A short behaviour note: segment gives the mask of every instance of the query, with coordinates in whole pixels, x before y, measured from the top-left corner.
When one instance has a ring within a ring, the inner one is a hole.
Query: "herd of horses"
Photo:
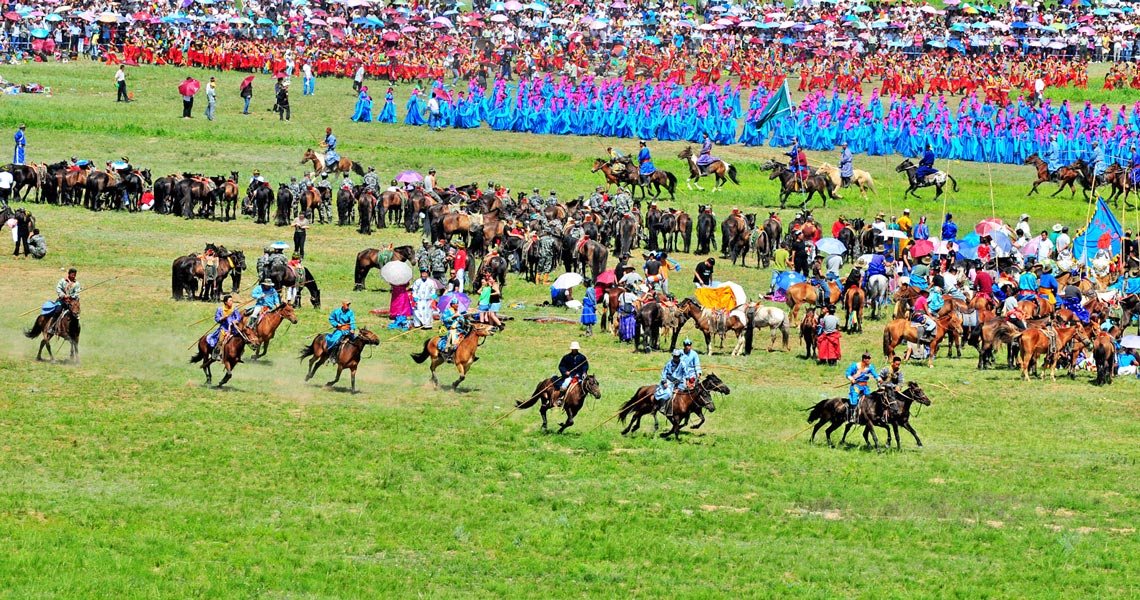
[[[1054,171],[1050,172],[1047,163],[1036,152],[1025,158],[1024,164],[1036,168],[1037,176],[1026,196],[1039,193],[1038,188],[1042,183],[1054,183],[1059,186],[1049,197],[1055,197],[1068,186],[1071,200],[1075,197],[1077,186],[1082,190],[1085,200],[1090,200],[1090,191],[1100,187],[1107,187],[1111,190],[1107,200],[1115,206],[1118,206],[1121,199],[1128,208],[1134,207],[1128,200],[1129,194],[1134,192],[1135,186],[1131,185],[1129,170],[1115,163],[1108,165],[1103,173],[1093,175],[1093,170],[1085,160],[1079,159]]]

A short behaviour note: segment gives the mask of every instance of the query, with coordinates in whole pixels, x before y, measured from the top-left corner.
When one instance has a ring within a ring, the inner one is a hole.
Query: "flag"
[[[1122,251],[1123,227],[1109,209],[1103,198],[1098,197],[1096,209],[1090,221],[1083,232],[1073,240],[1073,255],[1082,264],[1089,266],[1099,250],[1108,250],[1114,258]]]
[[[783,113],[792,109],[788,87],[786,78],[781,88],[765,108],[759,117],[753,123],[754,127],[758,129],[762,128],[765,124],[774,119]]]

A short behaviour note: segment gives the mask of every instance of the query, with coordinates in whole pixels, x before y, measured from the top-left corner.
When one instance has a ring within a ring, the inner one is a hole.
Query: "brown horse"
[[[673,333],[673,346],[675,347],[677,337],[686,322],[691,320],[695,326],[703,335],[706,345],[706,354],[712,354],[711,345],[711,338],[715,327],[719,324],[720,328],[715,330],[721,334],[721,348],[723,349],[724,334],[728,329],[729,313],[725,310],[719,319],[715,311],[703,308],[695,299],[690,297],[682,300],[677,306],[678,323]]]
[[[359,252],[356,259],[354,281],[354,291],[364,291],[366,275],[373,269],[381,269],[386,262],[395,261],[407,262],[414,259],[415,255],[414,249],[409,245],[405,245],[382,251],[376,248],[368,248]]]
[[[49,360],[54,363],[54,357],[50,343],[53,336],[59,336],[69,341],[70,345],[70,360],[77,364],[79,360],[78,346],[80,333],[80,315],[81,307],[79,298],[62,301],[65,305],[62,314],[54,318],[49,314],[42,314],[37,317],[31,329],[25,331],[25,336],[30,339],[42,336],[36,359],[38,361],[42,360],[42,353],[45,348],[49,351]]]
[[[844,291],[843,298],[843,306],[845,310],[845,331],[862,333],[863,309],[866,303],[866,298],[863,289],[856,284]]]
[[[1133,208],[1132,204],[1128,202],[1128,195],[1134,190],[1130,183],[1130,173],[1128,169],[1116,164],[1112,164],[1107,167],[1103,175],[1104,183],[1110,186],[1112,191],[1107,200],[1111,202],[1115,208],[1118,206],[1118,200],[1122,197],[1126,207]]]
[[[1111,384],[1116,368],[1116,350],[1113,336],[1104,332],[1100,332],[1097,336],[1092,345],[1092,355],[1095,361],[1096,369],[1096,374],[1095,385]]]
[[[909,317],[914,302],[920,295],[919,289],[909,285],[900,285],[898,289],[892,297],[892,301],[895,305],[893,316],[894,319],[904,319]]]
[[[791,309],[791,316],[793,324],[797,323],[797,317],[801,304],[817,305],[818,289],[809,282],[801,282],[790,286],[785,292],[787,306]],[[832,281],[828,281],[829,297],[827,303],[833,305],[838,303],[840,299],[840,289],[838,284]]]
[[[677,155],[680,159],[684,160],[689,168],[689,177],[685,180],[689,190],[697,189],[702,191],[706,188],[699,186],[699,179],[704,176],[714,176],[714,186],[711,192],[718,192],[730,179],[734,184],[739,185],[735,166],[719,159],[707,165],[703,170],[697,164],[697,157],[693,155],[692,146],[687,146]]]
[[[566,429],[574,424],[574,418],[584,406],[587,395],[592,395],[597,399],[601,399],[601,395],[599,383],[594,375],[590,374],[578,381],[573,381],[567,389],[561,400],[561,408],[565,411],[567,418],[565,422],[561,423],[558,433],[562,433]],[[519,409],[526,409],[540,401],[540,412],[542,420],[542,430],[548,430],[547,412],[553,408],[557,408],[555,400],[559,395],[550,378],[543,378],[536,387],[533,395],[526,401],[520,402],[515,406]]]
[[[470,331],[458,343],[454,353],[453,361],[459,373],[459,378],[451,385],[452,389],[458,389],[459,384],[464,380],[472,365],[478,359],[475,355],[483,338],[493,335],[494,329],[488,325],[478,323],[472,325]],[[439,348],[439,342],[442,336],[434,336],[424,342],[424,348],[420,353],[412,354],[412,358],[417,364],[421,364],[431,357],[431,381],[438,388],[439,386],[435,371],[446,360]]]
[[[799,325],[800,333],[800,337],[805,346],[805,359],[811,359],[813,356],[818,357],[817,344],[817,330],[818,322],[816,312],[814,306],[809,306],[806,311],[803,322]]]
[[[365,328],[361,328],[355,338],[341,342],[335,358],[337,373],[334,379],[326,383],[324,387],[331,387],[338,382],[342,372],[346,368],[350,370],[351,378],[351,393],[357,393],[355,382],[356,373],[364,346],[378,346],[380,341],[376,334]],[[309,381],[320,367],[331,358],[327,344],[327,335],[322,333],[317,335],[309,345],[302,348],[299,359],[310,358],[308,371],[304,381]]]
[[[1056,367],[1059,357],[1063,354],[1070,343],[1075,338],[1087,347],[1091,347],[1091,343],[1079,327],[1059,327],[1047,329],[1030,328],[1015,337],[1019,345],[1019,356],[1021,369],[1023,377],[1027,382],[1030,378],[1029,373],[1031,369],[1037,374],[1036,362],[1038,357],[1043,357],[1042,368],[1050,368],[1050,379],[1055,380]],[[1043,370],[1038,377],[1045,379]]]
[[[256,360],[266,355],[269,345],[281,323],[286,320],[293,324],[297,324],[298,320],[292,306],[287,303],[281,303],[273,310],[262,313],[255,328],[260,343],[255,346],[255,350],[251,360]]]
[[[647,189],[652,185],[654,189],[653,198],[659,198],[663,188],[669,195],[670,200],[675,200],[676,176],[670,172],[660,169],[647,176],[646,183],[642,184],[636,165],[629,167],[621,174],[614,173],[610,162],[600,158],[595,160],[591,172],[603,171],[607,184],[607,190],[613,184],[635,186],[641,190],[642,198],[647,198]]]
[[[363,177],[365,174],[363,167],[358,163],[342,157],[331,167],[327,167],[326,154],[317,152],[310,148],[307,148],[299,164],[312,163],[314,176],[319,176],[326,171],[332,174],[340,173],[343,179],[347,174],[351,172]]]
[[[218,384],[219,388],[226,384],[232,376],[233,369],[240,363],[242,354],[247,344],[257,344],[259,340],[256,332],[245,323],[244,319],[235,325],[235,334],[228,337],[223,343],[220,360],[226,372],[223,378]],[[202,369],[205,373],[207,386],[211,383],[212,379],[211,365],[215,360],[207,343],[208,334],[200,337],[197,344],[197,353],[190,359],[191,363],[202,362]]]
[[[699,429],[705,421],[703,409],[714,413],[716,409],[711,397],[711,393],[730,394],[730,388],[714,374],[710,373],[690,390],[676,390],[669,404],[668,419],[672,425],[671,429],[661,435],[662,439],[672,435],[680,442],[680,429],[687,424],[690,416],[695,413],[701,420],[690,428]],[[622,432],[622,436],[637,431],[640,426],[640,421],[643,416],[652,414],[654,419],[654,431],[658,429],[657,418],[660,404],[654,397],[657,389],[657,385],[641,386],[621,408],[618,414],[620,421],[624,424],[627,418],[631,418],[629,423]]]
[[[219,196],[221,201],[222,215],[222,220],[232,220],[237,218],[239,195],[238,172],[233,171],[221,186]]]
[[[784,209],[787,201],[792,193],[805,193],[806,197],[800,206],[801,209],[806,208],[809,201],[818,194],[823,201],[824,209],[828,199],[839,199],[835,194],[835,185],[829,177],[816,173],[803,177],[789,169],[787,165],[776,161],[768,161],[760,168],[764,170],[771,169],[769,180],[779,180],[781,185],[779,196],[780,204],[780,209]]]
[[[834,447],[830,435],[842,425],[847,425],[840,443],[845,443],[845,437],[853,425],[860,425],[864,427],[864,439],[869,434],[873,437],[876,450],[880,449],[878,439],[874,431],[875,424],[882,420],[887,410],[887,405],[883,390],[879,389],[863,397],[855,409],[858,413],[854,424],[849,422],[850,403],[847,397],[823,399],[804,411],[809,413],[807,423],[816,423],[809,442],[813,444],[816,434],[825,425],[830,425],[824,432],[829,447]]]
[[[885,328],[883,334],[883,352],[885,357],[889,358],[893,356],[895,347],[903,341],[917,344],[919,339],[917,327],[906,319],[893,319]],[[928,356],[928,366],[933,367],[933,363],[939,344],[945,336],[949,335],[952,341],[961,337],[961,320],[956,313],[935,319],[936,329],[934,336],[930,343],[930,350]]]
[[[403,223],[403,207],[405,199],[405,195],[401,192],[384,191],[380,194],[376,208],[378,223],[379,227],[384,228],[391,224],[400,227]]]
[[[1081,170],[1070,165],[1059,168],[1056,172],[1050,173],[1046,162],[1040,158],[1037,152],[1025,157],[1024,164],[1035,166],[1037,173],[1037,179],[1033,182],[1031,190],[1027,193],[1027,197],[1035,193],[1039,193],[1037,188],[1041,184],[1047,182],[1054,182],[1059,183],[1059,188],[1049,197],[1054,197],[1067,186],[1071,189],[1071,199],[1075,197],[1075,186],[1078,182],[1084,185],[1084,181]],[[1085,193],[1087,198],[1087,187]]]

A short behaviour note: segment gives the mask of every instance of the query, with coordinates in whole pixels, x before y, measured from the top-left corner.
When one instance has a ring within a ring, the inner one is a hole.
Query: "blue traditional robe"
[[[355,318],[353,311],[349,309],[338,308],[329,315],[329,323],[335,330],[326,336],[326,347],[331,348],[339,342],[344,336],[349,335],[356,329]]]
[[[359,122],[370,122],[372,119],[372,100],[366,91],[361,91],[354,109],[354,113],[351,118],[352,121]]]
[[[25,154],[26,138],[23,130],[19,128],[14,136],[15,148],[14,146],[14,152],[13,163],[17,165],[23,165],[25,161]]]
[[[919,180],[923,179],[928,176],[939,172],[934,168],[935,156],[933,150],[927,149],[923,154],[915,174]]]
[[[216,346],[220,338],[221,331],[225,331],[228,335],[233,335],[236,324],[240,322],[242,318],[241,311],[235,307],[230,310],[229,314],[226,314],[226,307],[219,307],[216,312],[215,317],[215,322],[218,323],[218,327],[210,333],[207,339],[208,346],[212,348]]]
[[[653,174],[657,170],[651,159],[650,152],[647,147],[642,147],[640,150],[638,155],[639,169],[640,174],[645,176]]]

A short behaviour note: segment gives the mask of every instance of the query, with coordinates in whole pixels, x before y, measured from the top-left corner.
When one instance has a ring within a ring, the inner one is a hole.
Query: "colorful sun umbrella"
[[[398,174],[396,178],[397,182],[404,183],[412,183],[422,181],[423,177],[417,172],[408,170],[410,171],[404,171]]]
[[[912,246],[910,250],[911,256],[915,258],[918,258],[929,255],[934,251],[934,244],[929,240],[917,240]]]
[[[183,96],[194,96],[200,88],[200,82],[191,78],[186,78],[178,87],[179,94]]]

